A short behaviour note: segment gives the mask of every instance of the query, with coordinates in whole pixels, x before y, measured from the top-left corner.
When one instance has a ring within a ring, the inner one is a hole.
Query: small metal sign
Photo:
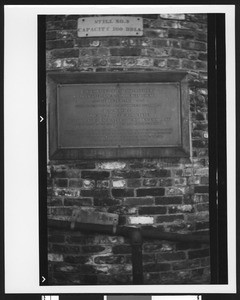
[[[86,37],[107,36],[143,36],[143,22],[142,17],[133,17],[111,16],[106,16],[104,17],[94,17],[78,18],[78,37]]]

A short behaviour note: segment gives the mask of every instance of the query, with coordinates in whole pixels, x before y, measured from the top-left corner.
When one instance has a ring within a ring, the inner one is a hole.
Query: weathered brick
[[[182,195],[186,194],[186,188],[184,187],[166,187],[166,195]]]
[[[170,270],[171,266],[170,264],[166,263],[156,263],[158,264],[154,263],[155,264],[150,263],[148,264],[146,264],[143,266],[143,270],[147,272],[162,272]]]
[[[111,48],[110,51],[110,55],[115,56],[139,56],[141,53],[141,49],[139,48]]]
[[[93,200],[90,198],[65,198],[64,201],[64,205],[67,206],[92,206],[93,204]]]
[[[111,174],[107,171],[82,171],[81,176],[84,179],[101,180],[108,179],[110,175]]]
[[[205,194],[199,194],[201,195],[196,194],[195,196],[194,194],[194,203],[201,203],[208,202],[209,200],[209,195]]]
[[[157,185],[157,179],[153,178],[146,178],[148,179],[144,179],[143,182],[143,186],[147,186],[152,187]]]
[[[115,178],[122,178],[126,179],[133,178],[140,178],[141,176],[140,171],[124,170],[114,170],[112,173],[112,177]]]
[[[207,70],[207,62],[203,61],[196,61],[195,65],[196,63],[196,69],[199,70]]]
[[[101,252],[107,249],[106,248],[106,247],[99,245],[91,245],[87,246],[82,246],[81,249],[82,247],[82,252],[85,253],[94,253]]]
[[[171,51],[171,56],[178,58],[187,58],[188,52],[184,50],[180,49],[176,49],[174,47]]]
[[[63,203],[62,199],[57,198],[53,198],[51,197],[47,202],[48,206],[62,206],[63,204]]]
[[[151,177],[149,178],[156,177],[170,177],[171,175],[171,171],[166,169],[162,169],[158,170],[148,170],[144,171],[143,176],[144,177]]]
[[[143,205],[149,205],[154,204],[154,198],[150,197],[146,197],[142,198],[138,197],[140,198],[129,198],[124,200],[124,205],[134,205],[138,206]]]
[[[109,188],[110,184],[111,183],[107,180],[99,180],[101,181],[97,181],[96,184],[96,188],[102,189],[106,189]]]
[[[142,183],[140,179],[128,179],[127,182],[127,186],[130,187],[134,188],[137,187],[141,187]]]
[[[51,56],[52,58],[56,58],[77,57],[79,56],[79,50],[77,49],[59,49],[51,51]]]
[[[57,37],[57,32],[55,31],[46,31],[46,40],[55,40]]]
[[[66,21],[60,20],[62,21],[47,22],[47,30],[53,30],[70,29],[77,29],[77,21],[75,20],[70,20]]]
[[[65,245],[53,244],[52,247],[52,251],[55,253],[64,253],[68,254],[73,253],[80,253],[81,249],[79,246],[73,246]]]
[[[200,52],[198,55],[198,59],[200,60],[207,61],[208,58],[207,53],[203,52]]]
[[[184,219],[184,215],[180,214],[178,215],[167,215],[159,216],[156,218],[156,222],[159,223],[168,222],[172,222],[180,220],[183,220]]]
[[[197,204],[197,211],[201,212],[204,211],[208,211],[209,209],[209,204],[207,203],[199,203],[201,204]]]
[[[196,34],[196,40],[202,41],[206,42],[207,40],[207,34],[205,32],[197,31]]]
[[[202,248],[201,247],[201,243],[195,242],[178,242],[176,245],[176,249],[177,251],[180,250],[198,249]]]
[[[48,261],[59,262],[63,262],[63,256],[62,254],[58,254],[48,253]]]
[[[66,179],[60,179],[62,178],[58,179],[60,178],[54,180],[54,184],[58,187],[68,187],[68,180]]]
[[[114,245],[112,249],[113,254],[128,254],[132,252],[132,247],[129,245]]]
[[[96,168],[98,169],[107,170],[118,170],[116,169],[120,170],[124,169],[126,167],[126,163],[124,162],[100,162],[96,164]]]
[[[169,19],[173,20],[171,19],[178,20],[185,20],[185,14],[160,14],[160,17],[163,19]]]
[[[86,161],[82,162],[77,162],[75,165],[76,168],[79,169],[95,169],[95,162],[89,161]]]
[[[172,265],[172,269],[175,270],[190,269],[198,267],[201,267],[201,264],[199,259],[194,259],[196,260],[191,260],[175,262]]]
[[[63,68],[67,69],[66,70],[70,69],[71,70],[77,70],[78,68],[78,62],[79,62],[78,58],[67,58],[69,59],[64,59],[62,60],[62,64]]]
[[[147,207],[140,207],[139,210],[139,215],[144,215],[161,214],[166,214],[167,209],[165,208],[167,207],[161,206],[149,206]]]
[[[131,225],[146,224],[153,224],[154,222],[154,218],[149,216],[131,216],[126,219],[128,219],[128,223]]]
[[[114,189],[113,187],[112,192],[113,197],[133,197],[134,195],[134,190],[132,189]]]
[[[122,188],[126,187],[127,183],[126,180],[113,180],[112,182],[112,186],[115,188]]]
[[[180,67],[180,60],[176,59],[167,59],[167,67],[172,68],[176,68]]]
[[[169,45],[169,41],[166,39],[162,40],[164,39],[154,39],[153,42],[152,41],[154,47],[168,47]]]
[[[200,230],[209,229],[209,222],[196,222],[196,230]]]
[[[208,193],[209,191],[209,186],[195,186],[194,191],[196,193]]]
[[[48,242],[51,243],[64,243],[65,241],[65,237],[64,235],[56,234],[51,234],[48,238]]]
[[[136,190],[137,196],[137,197],[152,196],[163,196],[165,192],[165,189],[163,188],[145,188],[147,189],[141,188],[143,189],[138,189]]]
[[[145,36],[151,38],[162,38],[167,36],[167,31],[163,29],[147,29],[149,30],[145,30],[144,35]]]
[[[154,66],[157,67],[163,68],[166,67],[167,63],[167,60],[165,59],[154,59]]]
[[[171,214],[180,213],[178,212],[190,213],[194,212],[194,209],[192,205],[178,205],[176,206],[172,206],[168,208],[168,213]]]
[[[73,39],[77,37],[77,31],[75,30],[58,30],[57,33],[56,39],[62,40]]]
[[[186,256],[184,252],[168,252],[164,253],[157,253],[156,258],[157,256],[157,261],[161,262],[164,261],[175,261],[182,260],[186,259]]]
[[[94,258],[94,262],[97,264],[123,264],[125,261],[125,256],[121,255],[116,256],[114,255],[109,255],[107,256],[98,256]]]
[[[189,259],[192,259],[205,257],[209,256],[209,249],[203,249],[199,250],[189,251],[188,254]]]
[[[207,141],[203,140],[193,140],[192,143],[193,147],[200,148],[206,147],[208,145]]]
[[[187,69],[194,69],[195,67],[195,62],[191,60],[189,60],[183,59],[182,62],[182,68]]]
[[[168,33],[168,37],[171,38],[175,38],[180,39],[178,38],[189,39],[193,39],[195,35],[195,34],[192,30],[180,29],[169,29]]]
[[[156,205],[166,205],[177,204],[181,204],[183,201],[183,197],[181,196],[172,196],[174,197],[168,196],[170,197],[156,197],[155,201],[156,203]]]
[[[86,189],[93,189],[95,186],[95,180],[83,180],[82,183],[83,188]]]
[[[82,181],[80,180],[74,179],[70,179],[69,182],[69,187],[72,188],[78,188],[82,187]]]
[[[199,42],[195,41],[196,42],[190,41],[182,41],[181,44],[183,49],[197,50],[200,51],[206,51],[206,43]]]
[[[67,216],[71,216],[72,214],[72,208],[68,207],[52,207],[50,208],[51,207],[47,208],[50,210],[50,215]]]
[[[47,41],[46,44],[46,48],[47,50],[63,48],[72,48],[73,46],[73,41],[71,40],[50,40],[52,41]]]
[[[78,256],[74,255],[66,255],[65,257],[64,255],[64,260],[66,263],[79,264],[84,264],[88,262],[89,262],[89,257],[87,256],[81,255],[83,256],[76,255]]]
[[[122,201],[123,200],[117,199],[105,198],[101,199],[95,198],[94,201],[94,206],[110,206],[121,205]]]
[[[105,189],[95,189],[93,190],[81,190],[80,195],[83,197],[91,197],[101,199],[106,198],[110,198],[110,194],[109,190]]]

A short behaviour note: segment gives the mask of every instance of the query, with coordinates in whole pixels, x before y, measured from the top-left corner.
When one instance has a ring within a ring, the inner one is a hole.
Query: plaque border
[[[190,110],[188,84],[186,78],[188,72],[178,71],[164,71],[160,72],[120,72],[122,73],[102,72],[95,73],[89,72],[67,72],[63,73],[47,72],[47,93],[48,129],[49,157],[53,160],[104,159],[139,158],[177,157],[190,157],[191,153],[190,116],[189,117]],[[180,87],[180,107],[181,139],[181,146],[177,147],[166,147],[125,147],[113,148],[109,147],[89,148],[60,148],[58,145],[58,105],[57,107],[58,90],[57,86],[63,84],[90,84],[113,83],[162,83],[166,82],[179,83]]]

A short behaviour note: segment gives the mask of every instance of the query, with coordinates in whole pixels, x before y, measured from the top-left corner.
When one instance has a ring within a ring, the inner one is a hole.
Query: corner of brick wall
[[[48,170],[48,215],[67,220],[76,206],[93,207],[98,211],[119,213],[121,225],[129,224],[138,226],[155,227],[166,232],[186,233],[208,231],[209,227],[208,188],[208,136],[207,107],[208,103],[207,92],[207,16],[203,14],[167,14],[162,15],[143,15],[144,32],[142,37],[113,37],[77,38],[77,19],[82,16],[67,15],[46,16],[46,33],[47,73],[52,71],[65,72],[109,72],[183,70],[188,72],[191,118],[192,159],[174,158],[115,160],[49,161]],[[128,240],[122,237],[108,236],[96,234],[87,235],[83,233],[49,229],[49,284],[130,284],[132,279],[131,248]],[[144,284],[210,283],[209,246],[196,243],[178,243],[162,241],[144,241],[143,249],[144,271]]]

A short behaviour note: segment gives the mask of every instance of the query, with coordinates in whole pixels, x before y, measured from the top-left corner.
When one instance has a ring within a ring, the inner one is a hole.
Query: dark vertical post
[[[132,269],[133,279],[133,284],[143,284],[143,271],[142,252],[142,237],[141,232],[140,230],[136,228],[135,230],[131,231],[130,236],[132,248],[132,265],[133,271]]]

